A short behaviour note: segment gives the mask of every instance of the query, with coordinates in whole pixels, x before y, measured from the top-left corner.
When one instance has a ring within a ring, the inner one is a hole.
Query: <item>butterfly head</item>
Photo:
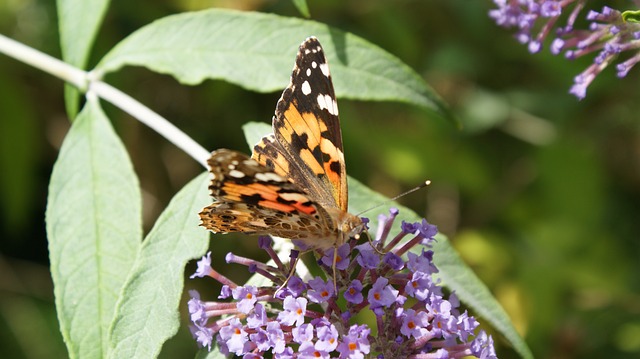
[[[340,212],[337,219],[338,229],[339,234],[335,244],[336,248],[337,247],[347,242],[352,238],[359,239],[360,234],[366,229],[365,223],[361,217],[351,214],[347,212]]]

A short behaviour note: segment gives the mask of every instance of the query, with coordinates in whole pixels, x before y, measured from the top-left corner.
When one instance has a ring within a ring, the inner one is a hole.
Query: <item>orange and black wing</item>
[[[275,134],[264,138],[255,146],[253,156],[259,163],[273,169],[278,174],[289,179],[307,192],[310,198],[327,208],[338,208],[346,212],[348,197],[342,139],[338,114],[338,109],[328,64],[321,46],[316,37],[310,37],[300,46],[290,83],[284,91],[277,105],[272,125]]]
[[[323,238],[333,231],[333,222],[325,210],[308,196],[299,186],[245,155],[231,150],[221,149],[213,152],[208,162],[213,178],[209,187],[211,195],[216,201],[200,211],[201,225],[216,233],[242,232],[257,234],[269,234],[287,238],[303,240],[308,239]]]

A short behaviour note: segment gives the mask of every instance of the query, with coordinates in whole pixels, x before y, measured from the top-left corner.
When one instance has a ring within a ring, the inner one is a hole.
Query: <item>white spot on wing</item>
[[[308,78],[311,74],[311,70],[312,69],[308,68],[306,70],[306,75]]]
[[[248,224],[253,225],[251,226],[266,228],[268,227],[266,223],[261,219],[257,218],[252,221],[248,222]]]
[[[329,67],[327,63],[322,63],[324,64],[320,64],[320,68],[323,74],[327,77],[331,76],[330,75]]]
[[[256,179],[262,182],[271,182],[269,181],[277,182],[281,182],[286,181],[282,177],[272,172],[263,172],[259,173],[256,173],[255,176]]]
[[[321,110],[329,108],[328,107],[326,101],[325,96],[321,94],[319,94],[317,98],[317,101],[318,105]]]
[[[317,64],[314,60],[312,63],[312,66],[314,69],[317,68],[318,65]]]
[[[304,81],[302,85],[301,90],[304,95],[308,95],[312,92],[311,91],[310,85],[308,81]]]
[[[325,109],[331,114],[337,116],[338,114],[337,104],[335,100],[329,95],[324,95],[320,94],[317,98],[318,105],[321,110]]]
[[[298,193],[284,192],[279,194],[280,197],[285,200],[290,201],[303,202],[303,203],[308,201],[309,200],[305,195]]]
[[[245,173],[242,172],[234,169],[229,172],[229,174],[230,176],[236,178],[241,178],[245,177]]]

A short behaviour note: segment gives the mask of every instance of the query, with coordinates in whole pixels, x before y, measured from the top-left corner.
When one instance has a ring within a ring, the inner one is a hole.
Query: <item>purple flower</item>
[[[286,343],[284,333],[282,329],[280,324],[276,321],[272,321],[267,324],[267,329],[266,331],[269,342],[269,344],[273,349],[273,353],[280,353],[284,352]]]
[[[337,349],[340,353],[342,358],[363,359],[365,354],[370,353],[370,345],[368,338],[370,331],[365,325],[357,326],[359,325],[352,325],[349,329],[348,335],[343,338],[342,342],[338,345]]]
[[[457,317],[457,333],[461,340],[466,342],[468,339],[468,337],[474,335],[475,330],[479,324],[474,317],[470,317],[466,311]]]
[[[201,301],[199,293],[195,290],[189,290],[189,294],[191,295],[191,299],[188,302],[188,308],[190,315],[191,321],[196,324],[200,323],[204,324],[207,318],[205,314],[205,307],[204,302]]]
[[[431,290],[434,286],[433,282],[430,275],[423,272],[414,272],[409,282],[408,280],[404,288],[405,288],[405,293],[410,296],[415,298],[420,301],[426,300],[431,292]]]
[[[480,331],[478,335],[474,340],[471,345],[471,350],[472,354],[478,358],[483,359],[492,359],[497,358],[496,354],[494,350],[493,341],[492,337],[487,335],[484,331]]]
[[[293,349],[289,347],[285,347],[282,353],[276,353],[274,356],[275,359],[294,359],[294,353]]]
[[[333,297],[335,289],[334,288],[333,283],[325,282],[321,277],[316,277],[308,283],[311,289],[307,291],[307,295],[310,301],[317,303],[321,303],[326,302],[329,298]]]
[[[344,293],[344,298],[349,302],[353,304],[361,304],[364,299],[362,292],[363,287],[361,282],[357,279],[352,281],[347,289]]]
[[[409,234],[414,234],[418,229],[418,224],[416,223],[411,223],[403,221],[402,221],[401,225],[401,229],[404,233]]]
[[[201,258],[202,259],[197,262],[197,268],[196,272],[192,275],[189,277],[192,279],[196,277],[203,277],[209,275],[213,270],[211,267],[211,252],[209,251],[206,255]]]
[[[437,226],[428,223],[426,219],[423,219],[421,223],[417,225],[417,229],[418,229],[420,235],[426,240],[432,240],[437,233],[438,233]]]
[[[312,342],[305,342],[300,345],[298,352],[298,359],[316,359],[318,358],[329,359],[330,357],[329,353],[316,349]]]
[[[286,287],[276,293],[276,297],[282,300],[288,296],[298,297],[307,289],[305,283],[302,279],[297,276],[292,276],[287,283]]]
[[[303,280],[296,276],[292,276],[288,281],[286,289],[295,297],[297,297],[301,295],[306,289],[306,288],[305,284]]]
[[[314,336],[314,331],[313,326],[307,323],[294,327],[292,331],[293,336],[293,340],[297,343],[301,344],[305,342],[309,342],[313,340]]]
[[[447,301],[431,275],[438,272],[433,262],[434,251],[428,250],[430,240],[437,232],[436,227],[424,221],[403,225],[403,229],[394,236],[389,234],[399,211],[391,210],[389,216],[381,216],[376,246],[380,251],[374,250],[370,243],[362,241],[358,246],[355,238],[338,248],[338,270],[335,274],[336,283],[318,276],[307,281],[291,272],[290,266],[274,259],[276,255],[268,239],[262,238],[259,243],[276,265],[270,265],[232,254],[227,255],[228,262],[242,265],[274,282],[273,286],[240,286],[211,269],[210,276],[224,284],[219,298],[230,302],[205,302],[195,290],[188,304],[192,322],[190,329],[198,344],[210,349],[215,337],[222,355],[233,354],[247,358],[273,357],[286,359],[309,358],[419,357],[463,357],[473,352],[491,358],[494,343],[485,336],[473,339],[478,322],[466,312],[460,315],[458,298],[452,293]],[[356,323],[346,330],[345,324],[359,320],[359,314],[374,313],[378,335],[374,338],[370,335],[371,329],[368,325]],[[321,268],[327,278],[333,277],[333,250],[326,250]],[[290,260],[296,261],[297,251]],[[352,265],[355,259],[361,266]],[[408,234],[414,237],[403,240]]]
[[[255,344],[256,344],[257,348],[262,351],[266,351],[270,349],[271,345],[269,341],[269,338],[266,331],[261,328],[257,328],[257,331],[254,333],[249,335],[250,340]]]
[[[268,236],[260,236],[258,239],[258,244],[259,248],[263,249],[267,249],[271,247],[273,243],[273,240]]]
[[[412,309],[408,309],[401,315],[402,319],[402,326],[400,332],[407,337],[413,336],[411,337],[418,338],[427,334],[428,330],[424,328],[429,325],[428,316],[426,312],[417,312]]]
[[[240,312],[247,314],[252,310],[257,300],[257,288],[252,286],[247,286],[245,287],[239,287],[235,288],[232,292],[234,299],[239,300],[237,307]]]
[[[509,28],[517,28],[516,38],[521,42],[529,44],[529,49],[532,53],[540,51],[543,43],[549,35],[556,34],[550,45],[552,54],[559,54],[564,50],[566,58],[573,59],[587,55],[595,54],[593,64],[574,79],[574,84],[568,91],[580,99],[584,98],[588,87],[597,76],[622,53],[631,52],[632,56],[617,66],[618,77],[624,77],[628,72],[640,59],[640,46],[637,35],[640,31],[640,24],[636,21],[626,19],[634,13],[632,11],[622,12],[606,6],[599,12],[592,10],[587,11],[586,18],[590,23],[586,29],[575,29],[576,20],[586,4],[586,0],[567,0],[561,1],[539,0],[493,0],[497,7],[489,12],[489,16],[495,20],[498,25]],[[566,21],[563,27],[557,25],[562,19]]]
[[[247,318],[247,324],[248,328],[258,328],[267,324],[268,320],[267,314],[265,308],[261,303],[257,303],[254,308],[254,310]]]
[[[239,319],[235,318],[230,321],[228,325],[220,329],[219,335],[218,342],[223,342],[226,346],[229,351],[235,353],[236,355],[240,355],[244,353],[244,347],[246,342],[247,344],[248,335],[246,331],[244,331],[243,326]]]
[[[327,352],[331,352],[335,350],[338,344],[339,337],[337,328],[332,324],[328,326],[321,326],[316,329],[318,339],[315,344],[316,350]]]
[[[278,321],[285,325],[293,325],[300,326],[304,321],[304,316],[306,311],[306,307],[308,302],[306,298],[296,298],[289,296],[284,299],[283,307],[283,311],[278,314]]]
[[[413,253],[407,253],[408,259],[407,267],[413,272],[420,272],[428,274],[437,273],[438,271],[436,267],[434,266],[432,261],[433,257],[433,251],[426,251],[423,249],[420,256]]]
[[[354,247],[359,251],[359,255],[357,257],[357,261],[360,266],[369,269],[375,269],[380,263],[380,259],[378,253],[373,249],[369,243],[365,243]]]
[[[189,329],[197,343],[202,347],[207,347],[210,351],[213,340],[213,335],[215,334],[212,329],[205,327],[198,326],[194,325],[190,325]]]
[[[404,267],[404,263],[403,259],[399,256],[391,252],[386,252],[383,258],[383,262],[388,265],[394,270],[397,271],[401,270]]]
[[[218,299],[224,299],[228,298],[232,296],[232,289],[227,285],[223,285],[221,289],[220,294],[218,297]]]
[[[451,303],[438,296],[432,295],[430,299],[430,303],[426,304],[427,312],[433,317],[432,321],[434,328],[437,328],[445,338],[456,332],[456,318],[451,313]]]
[[[373,285],[368,294],[368,300],[370,304],[371,309],[382,307],[387,307],[394,303],[398,295],[399,291],[387,284],[389,283],[388,279],[380,277],[376,281]]]
[[[389,212],[389,216],[382,214],[378,215],[378,220],[379,224],[375,238],[375,242],[380,241],[385,238],[388,234],[395,219],[399,212],[398,208],[390,208]]]
[[[348,243],[346,243],[341,246],[338,249],[336,261],[336,269],[340,270],[344,270],[348,267],[349,263],[349,259],[350,247]],[[332,247],[326,251],[324,256],[322,258],[322,263],[329,267],[333,267],[334,253],[335,248]]]

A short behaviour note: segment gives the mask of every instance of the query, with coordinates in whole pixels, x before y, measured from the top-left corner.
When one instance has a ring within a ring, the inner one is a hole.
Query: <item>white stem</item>
[[[0,34],[0,52],[30,65],[55,76],[68,82],[82,90],[86,88],[87,82],[87,73],[70,65],[51,56],[36,50],[4,36]]]
[[[94,73],[88,73],[72,66],[60,60],[29,47],[4,36],[0,34],[0,52],[64,80],[70,83],[83,91],[87,91],[87,95],[91,97],[92,93],[118,107],[154,130],[188,154],[206,168],[208,167],[206,162],[210,153],[179,129],[162,117],[131,97],[115,88],[99,80]]]
[[[188,154],[206,168],[208,168],[207,163],[210,153],[191,138],[167,120],[145,106],[128,95],[110,85],[98,80],[89,81],[89,86],[87,94],[91,93],[95,93],[101,98],[115,105],[152,129],[161,135]]]

